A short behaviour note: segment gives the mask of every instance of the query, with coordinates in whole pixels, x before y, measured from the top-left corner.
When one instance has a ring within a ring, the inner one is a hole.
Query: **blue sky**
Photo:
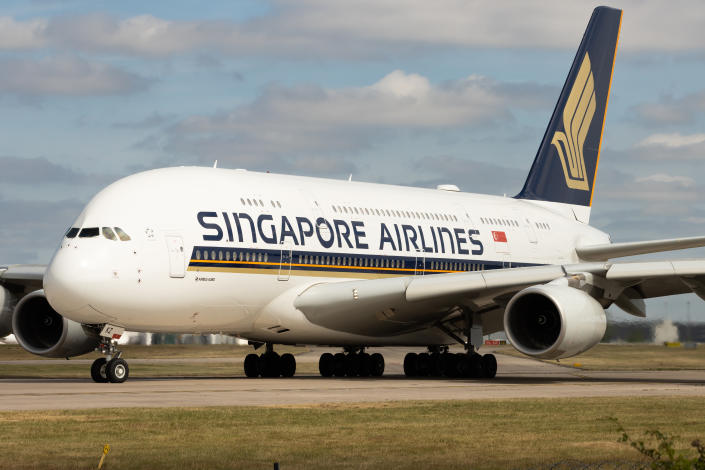
[[[341,178],[426,186],[448,181],[468,191],[510,195],[519,191],[595,2],[416,0],[332,2],[326,0],[206,2],[135,2],[34,0],[2,2],[0,13],[0,213],[2,217],[0,263],[46,263],[67,226],[93,194],[111,181],[143,169],[182,164],[209,165],[217,158],[220,166]],[[704,188],[705,114],[705,6],[683,0],[606,2],[625,10],[593,208],[592,223],[621,241],[703,234],[705,230]],[[705,308],[693,296],[672,299],[672,314],[692,299],[694,317]],[[704,256],[703,250],[690,250],[676,256]]]

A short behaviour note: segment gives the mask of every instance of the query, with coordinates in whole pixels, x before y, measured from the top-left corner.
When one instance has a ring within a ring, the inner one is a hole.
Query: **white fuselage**
[[[318,344],[447,344],[448,338],[432,328],[393,337],[359,336],[333,331],[311,324],[292,305],[296,296],[314,283],[394,276],[420,276],[447,272],[483,270],[541,264],[576,263],[575,244],[608,243],[607,235],[581,222],[571,206],[457,192],[210,168],[181,167],[148,171],[119,180],[96,195],[72,226],[78,229],[120,227],[131,240],[109,239],[102,234],[63,239],[47,270],[44,282],[48,302],[64,317],[86,324],[110,323],[134,331],[232,334],[259,341]]]

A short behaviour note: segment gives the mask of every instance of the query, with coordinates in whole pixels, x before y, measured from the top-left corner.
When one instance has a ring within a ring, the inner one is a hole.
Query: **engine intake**
[[[515,295],[505,309],[504,322],[505,331],[512,345],[519,351],[529,356],[546,359],[556,359],[574,356],[592,348],[603,338],[606,327],[606,316],[603,308],[596,300],[584,292],[568,286],[548,284],[526,288]]]
[[[20,300],[14,310],[12,317],[12,328],[18,342],[27,352],[46,357],[70,357],[85,354],[95,349],[100,341],[99,335],[94,331],[78,323],[63,317],[52,308],[46,298],[43,290],[38,290],[27,295]]]

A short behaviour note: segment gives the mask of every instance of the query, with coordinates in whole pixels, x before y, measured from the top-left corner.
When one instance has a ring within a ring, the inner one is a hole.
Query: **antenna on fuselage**
[[[348,181],[352,181],[352,174],[350,174],[348,180]]]
[[[213,168],[217,168],[218,161],[217,159],[214,161]]]

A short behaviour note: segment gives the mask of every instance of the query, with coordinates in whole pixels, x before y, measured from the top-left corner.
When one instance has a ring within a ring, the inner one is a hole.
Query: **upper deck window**
[[[75,238],[79,232],[80,229],[76,227],[72,227],[66,232],[65,237],[68,238]]]
[[[110,240],[115,241],[117,240],[117,237],[114,232],[110,227],[102,227],[102,233],[104,237]]]
[[[78,238],[90,238],[99,236],[99,228],[97,227],[91,227],[87,228],[83,228],[80,232],[78,236],[80,237]]]
[[[117,235],[121,241],[127,241],[131,240],[131,237],[120,228],[118,227],[114,227],[114,229]]]

